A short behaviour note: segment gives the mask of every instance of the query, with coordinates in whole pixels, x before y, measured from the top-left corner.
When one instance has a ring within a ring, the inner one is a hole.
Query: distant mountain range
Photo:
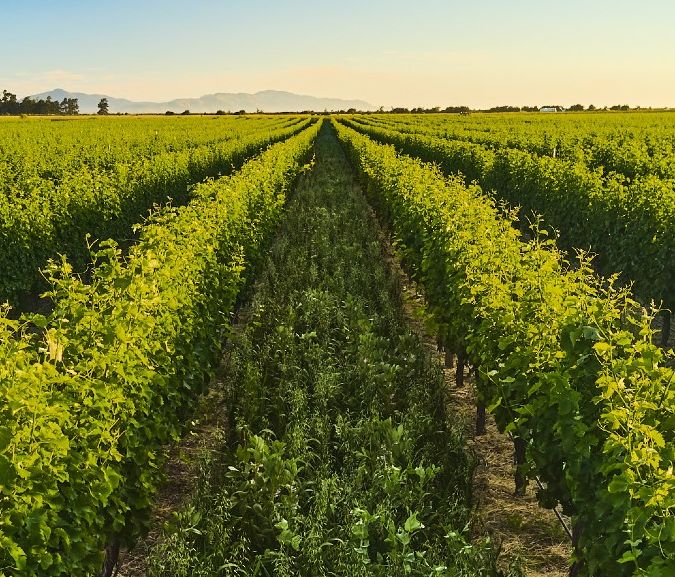
[[[350,100],[331,98],[323,98],[281,91],[267,90],[252,94],[244,93],[220,93],[205,95],[198,98],[177,99],[166,102],[142,102],[112,97],[107,95],[69,92],[59,88],[31,96],[36,99],[45,99],[48,95],[54,100],[60,101],[66,98],[77,98],[81,113],[97,113],[99,100],[107,97],[110,113],[163,113],[167,111],[178,113],[188,110],[194,113],[214,113],[219,110],[235,112],[241,110],[252,112],[259,110],[266,112],[298,112],[307,110],[320,111],[346,110],[352,108],[359,110],[375,110],[374,106],[362,100]]]

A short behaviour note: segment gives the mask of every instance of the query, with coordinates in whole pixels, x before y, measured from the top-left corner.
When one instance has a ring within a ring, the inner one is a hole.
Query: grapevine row
[[[131,543],[145,528],[152,497],[159,480],[163,445],[177,438],[215,364],[234,302],[250,265],[281,216],[286,193],[310,153],[320,124],[316,123],[299,134],[268,149],[232,176],[197,186],[189,205],[158,211],[142,229],[139,241],[124,258],[113,242],[104,243],[98,253],[91,283],[83,283],[67,262],[49,267],[55,311],[47,318],[33,314],[29,321],[0,320],[0,391],[5,402],[0,409],[0,575],[27,576],[91,575],[100,565],[103,546],[109,540]]]
[[[245,160],[269,144],[282,140],[306,127],[308,121],[282,124],[272,131],[264,124],[256,129],[216,143],[160,153],[148,158],[140,157],[131,163],[113,161],[107,169],[85,167],[62,175],[56,184],[47,179],[29,178],[21,181],[26,188],[32,184],[35,189],[17,190],[11,195],[0,195],[0,299],[16,301],[23,293],[35,291],[43,286],[39,272],[50,259],[65,253],[75,268],[82,268],[88,259],[87,232],[95,239],[111,238],[121,241],[131,238],[133,227],[153,205],[172,199],[176,204],[184,204],[189,198],[189,186],[207,177],[229,172],[232,166],[240,166]]]
[[[394,147],[379,144],[338,122],[338,134],[358,170],[372,202],[389,223],[406,264],[416,280],[422,284],[447,346],[462,354],[476,370],[478,402],[493,413],[500,429],[512,432],[526,453],[519,473],[539,476],[547,488],[538,495],[543,506],[560,505],[574,520],[580,575],[668,575],[675,571],[675,372],[667,366],[668,354],[651,343],[650,319],[623,290],[604,283],[594,274],[585,258],[573,268],[542,231],[529,243],[477,185],[466,186],[458,177],[445,178],[436,168],[409,157],[398,156]]]
[[[380,141],[395,145],[398,149],[427,161],[438,163],[445,173],[462,173],[468,181],[476,181],[484,190],[494,190],[500,199],[524,209],[525,217],[534,213],[543,215],[545,222],[559,231],[559,243],[563,248],[588,250],[597,253],[594,263],[598,271],[606,275],[620,273],[624,280],[633,282],[635,293],[642,302],[649,303],[652,299],[670,309],[675,305],[675,192],[670,183],[649,176],[624,186],[619,180],[604,179],[600,173],[588,170],[582,165],[511,149],[490,150],[472,143],[401,132],[345,121],[350,126]]]
[[[374,116],[361,116],[359,120],[375,126],[393,128],[399,131],[435,136],[450,140],[460,140],[482,145],[492,149],[513,148],[543,156],[553,157],[583,164],[592,170],[601,169],[605,174],[616,173],[629,179],[651,175],[665,179],[675,179],[675,135],[668,125],[670,115],[639,115],[632,124],[625,115],[621,116],[621,124],[613,125],[611,115],[586,115],[558,116],[553,119],[539,116],[515,117],[490,115],[473,117],[469,119],[452,116],[435,116],[430,119],[418,116],[397,116],[395,120]]]
[[[115,166],[124,164],[131,167],[140,160],[148,160],[160,154],[181,151],[206,145],[213,145],[264,129],[273,130],[302,121],[299,117],[280,116],[276,118],[239,116],[235,117],[185,117],[175,118],[149,117],[118,117],[76,118],[65,121],[53,121],[33,119],[3,119],[0,124],[0,193],[11,197],[32,194],[47,196],[54,194],[60,182],[71,173],[86,170],[103,172],[114,170]]]

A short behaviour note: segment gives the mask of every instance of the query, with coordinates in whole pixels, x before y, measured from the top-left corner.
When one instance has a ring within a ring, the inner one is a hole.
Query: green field
[[[513,440],[515,494],[535,489],[540,507],[560,511],[572,526],[570,574],[591,577],[668,577],[675,574],[675,374],[669,311],[675,304],[675,112],[590,113],[275,115],[37,119],[0,119],[0,298],[7,303],[0,313],[0,577],[110,575],[120,551],[142,546],[143,576],[510,576],[527,574],[533,565],[507,557],[482,521],[475,471],[483,458],[473,445],[488,419]],[[175,472],[166,462],[184,447],[215,393],[220,432],[196,458],[186,495],[172,505],[166,526],[156,521],[162,493]],[[468,427],[449,401],[463,383],[476,407]],[[436,342],[457,375],[451,383],[425,340]],[[407,283],[418,292],[418,323],[404,297]]]

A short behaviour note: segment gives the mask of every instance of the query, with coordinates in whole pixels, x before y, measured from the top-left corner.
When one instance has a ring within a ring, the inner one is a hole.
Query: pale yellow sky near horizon
[[[675,0],[569,0],[562,6],[526,0],[474,0],[470,3],[453,0],[398,0],[361,2],[345,0],[340,5],[302,0],[285,0],[272,3],[267,0],[194,0],[188,11],[180,0],[117,0],[113,8],[78,0],[66,0],[54,5],[35,0],[5,6],[0,31],[7,46],[22,46],[0,68],[0,87],[24,96],[57,88],[141,100],[163,101],[220,92],[252,92],[271,89],[328,97],[366,100],[376,106],[469,106],[575,104],[675,107]]]
[[[633,106],[654,107],[675,106],[675,74],[669,74],[652,63],[636,64],[635,72],[628,76],[618,64],[604,63],[584,63],[578,66],[549,66],[545,63],[530,61],[508,66],[496,59],[470,63],[473,57],[459,58],[426,55],[413,69],[389,70],[368,70],[356,67],[338,66],[321,66],[229,75],[190,75],[187,80],[150,73],[140,77],[107,75],[91,78],[72,72],[57,70],[13,83],[23,95],[41,92],[49,88],[64,87],[71,91],[101,93],[133,100],[165,101],[180,98],[196,97],[215,92],[255,92],[260,90],[275,89],[316,96],[364,100],[376,106],[441,106],[465,104],[477,107],[488,107],[502,104],[539,105],[546,103],[568,105],[575,103],[605,105],[621,103]],[[436,61],[432,66],[426,59]]]

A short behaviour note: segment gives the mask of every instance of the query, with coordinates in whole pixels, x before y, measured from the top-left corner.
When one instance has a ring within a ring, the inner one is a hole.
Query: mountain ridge
[[[48,95],[54,100],[60,101],[64,98],[78,98],[80,113],[95,113],[98,109],[98,103],[102,97],[108,99],[110,113],[163,113],[167,111],[178,113],[188,110],[194,113],[214,113],[219,110],[234,112],[241,110],[248,112],[298,112],[309,110],[318,112],[323,111],[346,110],[352,108],[359,110],[375,110],[374,105],[362,100],[318,97],[275,90],[265,90],[254,93],[214,93],[195,98],[179,98],[164,102],[138,101],[114,97],[108,95],[77,92],[70,92],[60,88],[33,95],[30,98],[45,99]]]

